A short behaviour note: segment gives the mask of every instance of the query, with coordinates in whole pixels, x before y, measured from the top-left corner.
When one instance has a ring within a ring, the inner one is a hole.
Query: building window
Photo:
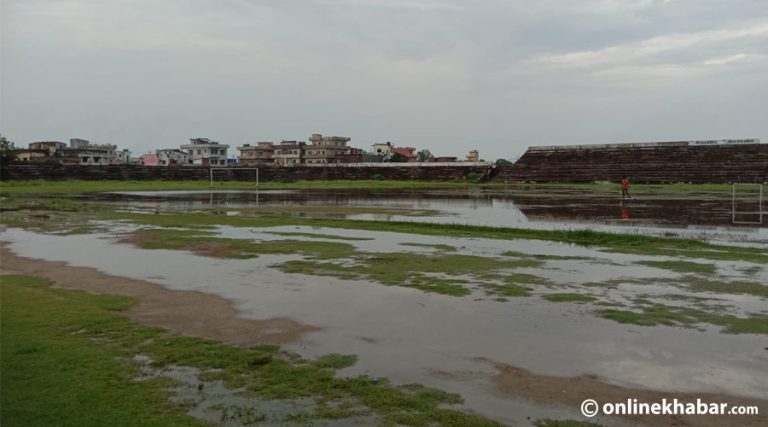
[[[199,148],[197,151],[198,156],[199,155],[201,154],[201,150]]]

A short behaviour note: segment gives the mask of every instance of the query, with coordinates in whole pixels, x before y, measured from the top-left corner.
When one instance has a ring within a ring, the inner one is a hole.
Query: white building
[[[116,145],[110,144],[91,144],[88,140],[77,138],[70,138],[70,147],[63,150],[64,154],[68,160],[63,163],[72,163],[82,165],[107,165],[115,163],[117,159],[117,149]]]
[[[388,141],[387,143],[379,143],[373,144],[372,149],[372,153],[376,155],[382,156],[385,158],[389,157],[392,153],[393,148],[392,144]]]
[[[159,166],[183,165],[187,165],[192,164],[188,152],[183,151],[178,149],[158,149],[156,151],[157,161]]]
[[[180,148],[188,153],[188,164],[207,166],[227,166],[227,150],[229,146],[211,140],[207,138],[190,138],[190,144],[182,145]]]

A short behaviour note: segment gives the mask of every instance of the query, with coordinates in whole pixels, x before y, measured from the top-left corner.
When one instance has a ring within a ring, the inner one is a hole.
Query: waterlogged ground
[[[118,192],[88,197],[103,200],[121,202],[135,209],[151,210],[158,209],[207,210],[229,215],[278,213],[300,216],[327,217],[369,220],[413,221],[546,229],[589,229],[659,235],[673,235],[719,241],[768,243],[768,215],[744,214],[733,215],[734,207],[737,212],[760,212],[759,197],[750,186],[738,187],[735,203],[730,187],[704,190],[682,191],[673,188],[646,186],[636,191],[632,201],[622,201],[618,190],[609,186],[589,187],[563,187],[529,186],[510,189],[499,188],[379,189],[248,190]],[[761,211],[768,212],[764,204]]]
[[[620,386],[674,392],[703,392],[760,398],[767,395],[765,336],[768,331],[768,272],[762,263],[740,260],[713,260],[626,254],[549,241],[443,237],[372,231],[296,226],[250,228],[223,226],[199,230],[144,227],[125,223],[99,223],[112,233],[51,236],[9,228],[3,238],[18,255],[66,262],[71,265],[93,267],[109,274],[154,282],[172,289],[202,291],[233,301],[237,310],[250,319],[285,317],[320,328],[286,347],[308,358],[338,352],[358,355],[358,362],[341,374],[381,376],[401,384],[416,382],[462,395],[465,408],[504,422],[525,423],[528,418],[578,418],[577,408],[560,405],[541,405],[515,395],[498,384],[502,366],[514,366],[540,374],[567,377],[590,375]],[[230,246],[210,245],[227,241]]]
[[[398,385],[417,383],[462,396],[441,403],[509,424],[527,425],[544,418],[583,420],[577,404],[586,397],[609,399],[710,396],[714,400],[759,402],[762,414],[768,390],[768,237],[763,226],[730,224],[729,199],[719,192],[641,194],[632,206],[621,206],[608,190],[590,195],[588,190],[513,193],[498,189],[444,189],[440,190],[354,191],[167,192],[88,196],[81,206],[77,200],[37,202],[4,213],[3,243],[18,256],[66,263],[176,291],[195,291],[229,300],[239,315],[250,320],[288,319],[301,334],[280,341],[283,349],[311,360],[335,353],[356,355],[354,363],[341,365],[337,375],[351,378],[360,375]],[[194,416],[226,425],[312,423],[323,426],[328,421],[294,416],[315,411],[313,400],[255,401],[219,382],[199,378],[199,372],[183,366],[168,366],[165,373],[146,366],[143,376],[168,375],[179,381],[173,394]],[[716,244],[658,239],[615,238],[592,233],[508,233],[501,229],[429,227],[348,219],[519,226],[541,229],[619,230],[641,235],[696,236]],[[593,420],[605,425],[723,425],[715,419],[628,418],[604,417]],[[378,423],[378,415],[365,414],[344,420],[348,425]],[[743,425],[760,425],[764,418],[736,420]],[[194,335],[201,330],[178,328]]]

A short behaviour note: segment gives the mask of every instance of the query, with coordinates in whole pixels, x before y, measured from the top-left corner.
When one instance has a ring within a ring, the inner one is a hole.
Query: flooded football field
[[[419,383],[462,395],[461,408],[511,425],[528,425],[540,418],[583,419],[576,404],[540,387],[544,383],[566,390],[590,380],[603,395],[622,400],[638,395],[657,398],[702,394],[724,398],[764,400],[768,394],[768,340],[763,329],[768,318],[768,268],[758,258],[714,257],[703,259],[687,254],[629,252],[546,240],[444,236],[303,225],[244,227],[219,224],[201,231],[172,227],[154,227],[120,219],[91,221],[96,231],[84,234],[54,234],[11,227],[1,233],[5,246],[18,256],[95,269],[106,274],[153,283],[170,290],[203,292],[230,301],[240,316],[254,320],[286,318],[313,328],[282,346],[310,359],[331,353],[356,354],[359,361],[338,374],[386,378],[394,384]],[[730,194],[703,192],[693,194],[637,193],[635,200],[623,202],[610,191],[561,190],[517,192],[493,189],[380,190],[281,190],[124,192],[88,196],[88,200],[115,204],[119,211],[158,216],[181,212],[228,216],[286,215],[299,218],[305,217],[424,222],[543,229],[612,231],[645,235],[683,237],[750,247],[763,257],[768,249],[768,228],[762,224],[734,224]],[[246,243],[252,252],[215,252],[214,248],[188,244],[191,239]],[[668,422],[604,417],[592,420],[605,425],[664,425]],[[294,252],[262,249],[291,242],[303,242],[308,247]],[[188,243],[170,247],[168,242]]]
[[[374,189],[250,190],[121,192],[98,195],[94,199],[120,202],[137,209],[212,210],[231,215],[256,212],[277,212],[291,215],[399,221],[411,221],[544,229],[589,229],[619,232],[678,236],[736,242],[768,243],[768,221],[764,204],[761,211],[756,194],[746,193],[735,205],[730,191],[699,191],[693,192],[646,190],[636,193],[632,200],[622,200],[618,190],[570,188],[556,188],[544,189],[533,187],[508,190],[498,188]],[[747,213],[733,214],[734,210]]]

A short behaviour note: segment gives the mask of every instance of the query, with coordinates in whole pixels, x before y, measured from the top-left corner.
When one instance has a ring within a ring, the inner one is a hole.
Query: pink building
[[[157,166],[159,165],[158,156],[152,153],[148,153],[141,156],[141,163],[145,166]]]

